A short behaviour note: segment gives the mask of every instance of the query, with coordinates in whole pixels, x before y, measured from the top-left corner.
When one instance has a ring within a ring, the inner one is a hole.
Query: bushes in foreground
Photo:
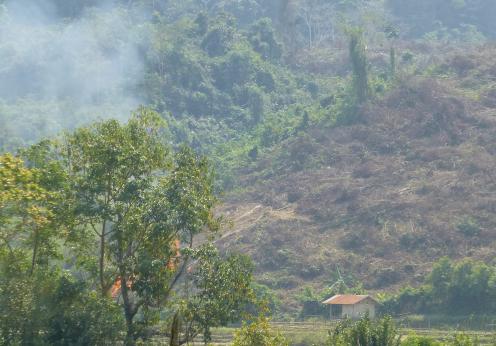
[[[268,318],[262,315],[256,320],[250,323],[244,324],[235,334],[232,346],[288,346],[289,344],[287,339],[279,333],[271,330]]]
[[[379,320],[373,320],[366,316],[358,321],[345,320],[341,322],[331,331],[327,342],[327,346],[345,346],[349,345],[374,346],[397,346],[401,345],[401,336],[394,323],[391,317],[385,317]]]
[[[357,321],[347,320],[341,321],[334,329],[330,331],[326,346],[354,346],[358,345],[363,346],[476,346],[481,344],[477,339],[464,334],[455,334],[446,342],[442,343],[434,339],[428,337],[413,335],[404,338],[395,324],[391,317],[387,316],[381,319],[373,320],[366,316]],[[492,345],[496,345],[493,341]]]
[[[84,282],[76,280],[72,275],[56,271],[39,273],[31,277],[20,274],[14,277],[5,275],[0,281],[0,305],[2,309],[0,316],[0,345],[95,345],[114,344],[123,340],[122,336],[125,329],[124,321],[119,306],[109,299],[99,296],[95,291],[91,291]]]

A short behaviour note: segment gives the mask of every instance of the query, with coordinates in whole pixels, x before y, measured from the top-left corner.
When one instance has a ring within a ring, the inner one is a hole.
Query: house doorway
[[[331,305],[331,319],[334,318],[341,318],[342,316],[342,309],[343,311],[342,305]]]

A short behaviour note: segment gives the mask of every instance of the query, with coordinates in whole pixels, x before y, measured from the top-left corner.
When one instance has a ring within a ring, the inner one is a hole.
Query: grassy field
[[[323,345],[330,330],[333,324],[329,322],[273,322],[272,327],[287,337],[290,341],[292,346],[302,346]],[[402,328],[401,333],[405,338],[410,335],[426,336],[441,341],[448,341],[458,332],[454,329],[424,329]],[[230,328],[217,328],[213,330],[213,338],[211,346],[226,346],[231,344],[232,337],[237,328],[234,327]],[[495,333],[488,331],[473,331],[467,330],[462,332],[479,340],[480,345],[494,345]],[[192,345],[203,345],[201,339],[197,339]],[[157,340],[156,345],[168,344],[166,342]]]
[[[333,327],[334,322],[327,322],[318,321],[314,322],[274,322],[271,324],[273,329],[279,331],[290,340],[292,346],[316,346],[323,345],[327,337],[329,330]],[[401,328],[401,333],[405,339],[410,335],[425,336],[440,341],[448,341],[458,332],[454,329],[437,329]],[[231,344],[234,332],[236,331],[236,327],[217,328],[212,331],[213,337],[211,346],[227,346]],[[486,345],[495,345],[496,335],[494,332],[486,331],[464,330],[463,333],[472,337],[478,340],[481,346]],[[157,339],[151,344],[156,345],[168,345],[168,342],[163,339]],[[197,338],[192,345],[203,345],[201,338]]]

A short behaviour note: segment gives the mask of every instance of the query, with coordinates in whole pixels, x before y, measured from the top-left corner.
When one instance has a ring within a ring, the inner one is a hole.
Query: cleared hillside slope
[[[384,99],[370,103],[361,112],[362,121],[350,126],[312,128],[285,142],[250,166],[239,172],[242,188],[228,195],[223,210],[233,222],[233,227],[218,240],[221,246],[238,249],[251,255],[258,265],[258,280],[276,290],[286,299],[288,309],[299,309],[294,297],[306,284],[321,290],[331,282],[338,264],[346,276],[360,282],[370,291],[392,290],[404,285],[419,283],[431,267],[432,262],[445,255],[454,258],[471,257],[493,263],[496,246],[496,105],[491,82],[496,79],[496,63],[482,63],[482,58],[495,52],[488,48],[483,54],[468,56],[453,55],[437,68],[443,72],[443,78],[414,77],[402,80]]]

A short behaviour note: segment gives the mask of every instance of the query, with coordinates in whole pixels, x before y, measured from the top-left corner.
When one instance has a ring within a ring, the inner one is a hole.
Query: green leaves
[[[369,316],[365,316],[358,321],[345,320],[338,323],[338,324],[330,333],[328,341],[326,345],[333,346],[353,346],[357,345],[368,346],[399,346],[401,343],[401,336],[391,317],[387,316],[378,320],[371,320]]]
[[[78,220],[78,232],[73,232],[73,239],[76,243],[88,238],[87,231],[91,231],[99,237],[99,279],[102,292],[107,291],[116,279],[115,252],[114,259],[108,251],[109,241],[123,240],[129,236],[132,242],[135,238],[126,233],[129,228],[142,226],[142,215],[145,211],[145,201],[159,175],[170,166],[168,147],[164,144],[161,132],[165,125],[157,113],[141,107],[133,115],[127,124],[123,125],[114,120],[97,123],[85,128],[81,128],[66,136],[61,152],[66,160],[70,183],[70,198],[73,202],[73,217]],[[119,237],[115,238],[115,231],[120,231]],[[144,237],[143,232],[139,232],[139,237]]]
[[[19,273],[3,274],[0,283],[0,305],[2,309],[0,313],[0,343],[11,345],[21,344],[28,345],[96,345],[113,344],[122,339],[123,321],[118,305],[106,298],[100,297],[84,283],[76,280],[68,273],[62,273],[57,270],[35,273],[34,277]]]
[[[364,43],[363,42],[363,35],[361,29],[352,29],[349,33],[349,51],[353,73],[353,87],[355,94],[357,104],[360,105],[366,101],[369,95],[368,66]]]
[[[0,156],[0,206],[5,206],[8,202],[35,201],[41,201],[46,196],[46,192],[42,187],[38,185],[39,175],[37,171],[29,169],[24,166],[24,162],[20,159],[8,154]]]
[[[434,264],[432,271],[427,278],[423,286],[416,289],[407,287],[401,291],[398,295],[387,300],[383,303],[397,313],[405,311],[423,313],[438,312],[461,314],[475,314],[488,313],[496,311],[494,300],[496,296],[496,267],[468,259],[455,263],[445,256]]]
[[[31,258],[30,272],[32,273],[37,265],[42,263],[46,265],[49,259],[55,257],[58,248],[54,242],[55,232],[54,227],[56,222],[55,217],[58,194],[56,190],[51,188],[44,177],[47,170],[26,167],[22,159],[7,154],[0,157],[0,248],[4,248],[4,255],[19,259],[20,253],[24,253],[25,259]]]
[[[124,328],[124,322],[118,305],[114,302],[104,297],[99,296],[97,292],[89,290],[85,284],[66,275],[62,275],[59,279],[56,285],[49,302],[50,312],[48,331],[46,338],[49,344],[54,345],[81,344],[79,345],[89,344],[98,345],[111,344],[122,338],[121,334]]]
[[[244,307],[254,298],[251,285],[253,267],[247,257],[232,255],[223,258],[210,242],[223,220],[213,215],[215,203],[213,171],[206,159],[185,146],[173,153],[165,143],[163,136],[164,123],[157,114],[145,108],[140,108],[125,125],[113,120],[99,122],[65,135],[60,142],[42,142],[22,152],[25,162],[10,155],[0,156],[0,241],[0,298],[9,311],[28,321],[35,321],[39,313],[50,311],[47,321],[37,325],[28,325],[17,322],[18,328],[8,321],[8,316],[0,317],[0,338],[18,340],[43,334],[43,340],[53,344],[79,343],[92,344],[119,339],[122,322],[109,299],[111,295],[121,304],[127,327],[127,342],[132,343],[143,334],[150,325],[157,323],[162,309],[166,307],[189,323],[184,335],[189,339],[201,332],[207,340],[210,328],[239,320]],[[27,289],[15,297],[15,306],[7,304],[7,295],[14,285],[21,285]],[[85,284],[59,271],[61,263],[86,278]],[[193,241],[201,232],[207,236],[203,246],[195,249]],[[57,255],[60,244],[68,245],[64,249],[65,259]],[[193,286],[193,294],[179,284],[186,281]],[[139,314],[140,322],[134,321]]]
[[[235,319],[248,295],[252,268],[246,258],[231,256],[224,262],[213,248],[193,250],[193,239],[202,232],[211,235],[219,228],[221,220],[212,214],[215,204],[213,172],[208,162],[187,147],[182,147],[176,152],[171,152],[162,138],[163,123],[156,113],[141,107],[125,125],[112,120],[79,129],[66,136],[61,152],[67,164],[71,206],[79,234],[71,239],[77,248],[85,250],[84,258],[87,263],[93,263],[93,279],[99,284],[102,295],[107,295],[111,287],[113,294],[121,297],[128,328],[128,340],[136,339],[147,325],[155,323],[160,309],[166,306],[174,306],[175,297],[182,297],[182,292],[177,286],[191,259],[197,260],[200,270],[193,281],[199,295],[182,305],[189,307],[183,312],[204,330],[208,330],[209,326],[226,323]],[[134,320],[138,313],[145,316],[139,329]],[[99,253],[93,252],[96,245]]]
[[[205,341],[210,341],[210,327],[223,326],[230,322],[241,320],[241,312],[247,305],[255,299],[251,286],[253,266],[251,262],[246,256],[236,255],[231,255],[224,259],[219,254],[218,250],[211,243],[192,251],[192,257],[195,261],[192,279],[197,292],[190,300],[187,306],[186,316],[202,333]]]
[[[233,346],[285,346],[289,345],[289,341],[280,334],[280,333],[272,331],[267,317],[262,315],[252,322],[244,325],[234,334]]]
[[[167,211],[169,215],[169,221],[171,226],[178,232],[178,236],[183,240],[188,241],[193,236],[204,230],[214,231],[218,229],[220,220],[213,217],[212,210],[217,201],[213,193],[213,173],[208,163],[204,158],[199,158],[189,147],[183,147],[175,154],[174,161],[174,167],[167,178],[162,180],[161,185],[158,191],[164,197],[168,205]]]
[[[252,45],[254,50],[260,54],[264,59],[274,60],[276,61],[280,59],[282,55],[282,44],[277,40],[275,31],[272,25],[272,21],[267,18],[262,18],[256,22],[250,27],[248,39]]]

